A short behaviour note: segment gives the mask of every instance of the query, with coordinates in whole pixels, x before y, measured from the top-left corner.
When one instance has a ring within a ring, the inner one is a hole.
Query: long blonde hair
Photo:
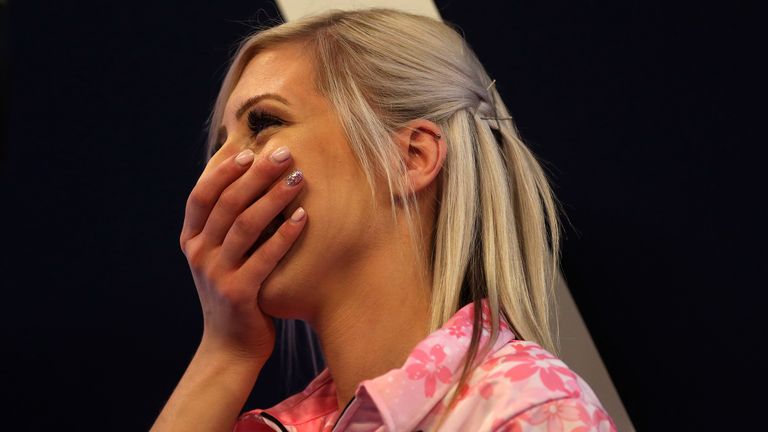
[[[500,317],[520,339],[534,341],[555,355],[560,355],[554,292],[559,263],[560,231],[558,205],[546,175],[534,154],[521,140],[508,111],[488,74],[464,39],[448,25],[434,19],[388,9],[371,9],[351,11],[331,11],[260,31],[242,40],[226,75],[209,121],[208,158],[212,157],[227,100],[249,60],[262,49],[287,42],[304,42],[316,68],[316,90],[330,100],[342,123],[348,141],[366,175],[372,194],[376,178],[385,179],[395,219],[400,208],[416,245],[421,245],[424,233],[414,227],[419,210],[403,175],[404,165],[391,136],[413,119],[428,119],[441,127],[448,151],[439,179],[437,216],[433,232],[429,233],[430,251],[416,246],[432,279],[430,333],[439,328],[463,306],[471,302],[475,304],[474,329],[457,389],[466,381],[475,361],[485,355],[498,337]],[[479,348],[482,314],[481,301],[488,298],[491,327],[490,342]],[[395,205],[396,197],[408,197]]]

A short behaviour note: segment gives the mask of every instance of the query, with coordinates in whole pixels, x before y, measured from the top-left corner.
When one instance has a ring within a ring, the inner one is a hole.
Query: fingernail
[[[285,161],[290,158],[290,152],[288,148],[283,146],[275,150],[270,156],[271,160],[276,163],[280,163]]]
[[[238,164],[242,166],[244,166],[248,164],[253,161],[254,155],[253,151],[249,150],[251,149],[247,149],[239,153],[235,159]]]
[[[298,222],[302,220],[305,216],[306,214],[305,210],[301,207],[298,207],[293,213],[290,218],[293,222]]]
[[[303,177],[303,175],[301,171],[297,169],[293,171],[285,178],[286,185],[290,186],[294,186],[298,184],[302,181]]]

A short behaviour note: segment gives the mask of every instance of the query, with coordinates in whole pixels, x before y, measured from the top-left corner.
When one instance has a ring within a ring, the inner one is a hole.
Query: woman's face
[[[258,157],[285,145],[290,149],[293,159],[284,175],[296,168],[303,172],[305,184],[297,198],[287,206],[288,214],[300,205],[306,210],[308,221],[301,235],[263,284],[259,296],[259,305],[265,313],[282,318],[312,319],[312,314],[325,304],[331,305],[344,294],[343,289],[354,289],[343,284],[344,273],[365,256],[366,251],[381,235],[379,219],[369,211],[372,198],[364,176],[345,138],[340,121],[328,100],[317,93],[313,86],[314,71],[306,48],[298,44],[284,44],[258,53],[248,64],[227,102],[222,123],[227,132],[224,146],[213,156],[210,166],[215,166],[225,158],[250,147]],[[242,116],[235,114],[243,109]]]

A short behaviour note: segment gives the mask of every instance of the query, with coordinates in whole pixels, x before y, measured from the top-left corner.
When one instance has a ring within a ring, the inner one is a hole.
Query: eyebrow
[[[286,105],[290,106],[290,103],[283,97],[277,94],[273,93],[265,93],[260,95],[254,96],[250,98],[243,102],[236,112],[236,119],[239,120],[246,110],[255,104],[262,100],[267,99],[271,99],[276,100]]]

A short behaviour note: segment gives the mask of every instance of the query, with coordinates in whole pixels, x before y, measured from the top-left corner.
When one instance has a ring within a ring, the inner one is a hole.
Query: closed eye
[[[264,130],[271,127],[276,126],[283,125],[285,122],[279,118],[273,115],[262,112],[258,110],[253,110],[248,113],[248,125],[254,137]]]

